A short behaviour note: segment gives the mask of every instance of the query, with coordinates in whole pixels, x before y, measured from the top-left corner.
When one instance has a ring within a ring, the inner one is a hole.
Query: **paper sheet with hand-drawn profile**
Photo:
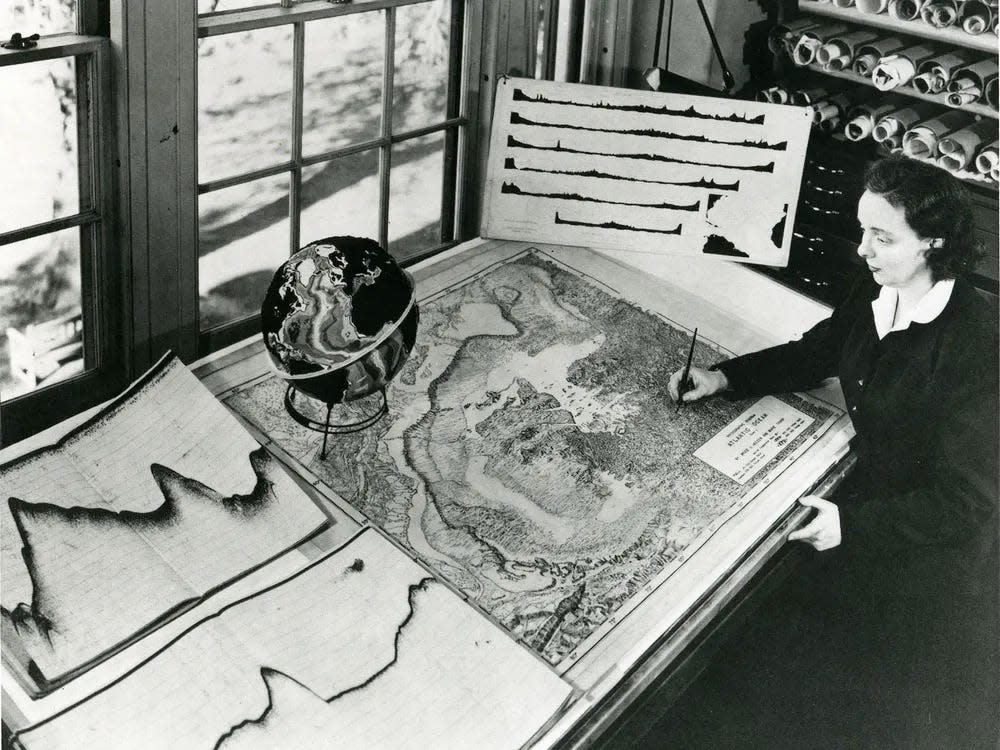
[[[507,77],[498,82],[484,200],[483,237],[647,252],[705,256],[776,266],[786,266],[810,126],[808,114],[801,108],[723,98],[703,97]]]
[[[47,750],[77,745],[84,737],[90,747],[164,749],[195,747],[237,750],[284,748],[514,748],[522,746],[557,713],[572,691],[570,686],[372,529],[366,529],[346,544],[278,582],[264,586],[218,610],[207,608],[197,621],[129,671],[77,703],[20,732],[16,738],[28,750]]]
[[[30,695],[46,693],[221,586],[303,541],[326,525],[329,520],[285,471],[175,357],[164,358],[121,396],[54,444],[0,464],[0,546],[3,567],[2,630],[4,661]]]

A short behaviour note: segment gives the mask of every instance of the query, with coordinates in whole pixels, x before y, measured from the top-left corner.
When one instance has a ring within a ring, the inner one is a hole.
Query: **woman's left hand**
[[[841,528],[839,510],[836,504],[818,496],[804,496],[799,501],[802,505],[817,509],[817,515],[805,526],[793,532],[788,536],[789,540],[802,541],[812,545],[815,549],[821,551],[835,547],[841,543]]]

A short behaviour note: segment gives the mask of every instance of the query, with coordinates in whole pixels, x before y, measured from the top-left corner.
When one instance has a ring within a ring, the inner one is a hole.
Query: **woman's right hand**
[[[723,372],[715,370],[708,370],[697,367],[691,367],[688,378],[688,384],[692,387],[683,394],[683,402],[688,403],[727,390],[729,386],[728,379]],[[668,384],[668,391],[671,398],[676,402],[679,398],[680,382],[684,370],[678,370],[671,375]]]

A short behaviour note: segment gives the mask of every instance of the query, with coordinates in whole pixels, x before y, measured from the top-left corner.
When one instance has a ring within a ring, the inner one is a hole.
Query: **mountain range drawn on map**
[[[837,418],[835,408],[791,394],[779,398],[814,421],[743,486],[695,458],[692,453],[738,417],[750,404],[716,399],[676,414],[665,388],[666,374],[683,365],[690,343],[689,331],[624,299],[604,283],[534,250],[498,263],[421,301],[422,330],[413,354],[390,391],[390,413],[377,428],[339,443],[326,462],[317,461],[317,437],[280,417],[281,384],[270,378],[233,394],[226,402],[265,432],[343,498],[453,584],[495,620],[561,670],[593,645],[642,597],[642,591],[665,577]],[[700,338],[693,364],[706,367],[726,354]]]
[[[417,614],[419,597],[432,587],[443,585],[428,576],[409,586],[407,595],[408,607],[404,617],[395,628],[392,656],[389,660],[356,685],[346,688],[328,697],[324,697],[299,681],[277,669],[267,666],[261,666],[260,675],[267,692],[267,703],[265,708],[257,717],[244,720],[230,728],[215,741],[212,750],[233,749],[254,741],[246,735],[258,732],[259,747],[265,748],[271,740],[266,736],[273,714],[293,704],[305,703],[309,713],[320,716],[327,711],[330,705],[350,694],[361,691],[370,686],[398,663],[404,631]],[[350,569],[358,571],[357,562]]]
[[[680,187],[688,187],[717,190],[738,191],[740,187],[739,181],[728,183],[720,183],[712,179],[702,178],[695,181],[681,181],[659,180],[609,173],[593,169],[585,170],[566,170],[546,169],[538,167],[518,166],[514,158],[510,157],[505,159],[504,168],[508,170],[549,174],[611,179],[645,183],[669,185]]]
[[[601,109],[673,116],[762,125],[766,122],[764,114],[752,117],[735,114],[723,115],[699,112],[693,105],[685,109],[677,109],[666,106],[659,107],[647,105],[632,105],[614,104],[602,102],[592,103],[577,101],[570,101],[555,99],[541,94],[533,96],[527,94],[521,89],[515,88],[513,92],[513,101],[596,108]]]
[[[682,164],[757,172],[773,173],[775,166],[773,161],[765,164],[749,165],[738,165],[714,162],[695,161],[665,156],[657,154],[626,152],[614,152],[592,151],[563,147],[558,139],[555,146],[533,144],[508,135],[507,144],[508,148],[517,148],[594,156],[605,156],[618,158]]]
[[[501,193],[531,197],[580,202],[589,202],[666,210],[692,212],[698,211],[700,206],[698,202],[691,204],[658,203],[654,204],[611,200],[582,195],[577,193],[547,193],[535,192],[521,188],[517,184],[504,182],[501,188]]]
[[[620,231],[643,232],[672,235],[682,235],[682,225],[678,224],[674,229],[662,229],[634,226],[610,220],[602,222],[590,222],[583,220],[578,220],[568,219],[561,217],[559,211],[555,212],[553,223],[576,226],[581,226]]]
[[[241,543],[247,550],[270,549],[271,510],[279,505],[274,484],[289,481],[277,461],[262,446],[248,454],[256,481],[250,493],[224,496],[198,481],[155,463],[149,468],[164,501],[150,512],[33,503],[12,496],[7,502],[22,544],[22,554],[32,586],[31,603],[19,602],[14,609],[0,608],[4,626],[18,635],[32,659],[27,669],[41,686],[54,684],[60,671],[76,669],[105,650],[131,638],[156,620],[181,610],[233,576],[244,572],[244,565],[215,559],[222,528],[239,528]],[[160,555],[162,550],[201,562],[190,563],[207,569],[208,588],[192,587]],[[86,561],[86,570],[77,570],[78,560]]]
[[[686,134],[652,128],[615,129],[533,120],[524,116],[517,112],[512,112],[509,121],[510,125],[522,125],[543,128],[557,128],[602,133],[613,135],[630,135],[737,147],[784,151],[788,148],[787,140],[775,143],[759,140],[726,141],[712,138],[702,135]]]

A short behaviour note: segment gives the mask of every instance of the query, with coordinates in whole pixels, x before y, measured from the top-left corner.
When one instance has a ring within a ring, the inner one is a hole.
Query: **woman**
[[[1000,583],[997,567],[997,324],[994,308],[964,277],[977,258],[969,196],[959,181],[945,171],[900,156],[870,164],[857,214],[863,235],[858,251],[869,270],[831,316],[793,342],[722,362],[707,370],[693,367],[684,394],[679,394],[680,372],[668,381],[672,398],[691,402],[720,392],[733,399],[810,388],[829,376],[838,375],[856,432],[857,470],[831,500],[806,496],[800,502],[817,510],[812,521],[789,536],[820,551],[779,597],[771,633],[785,640],[774,652],[792,656],[787,673],[774,678],[790,682],[798,706],[827,736],[798,737],[814,746],[997,747],[997,593]],[[787,639],[795,641],[803,657],[798,659]],[[808,734],[810,719],[804,717],[801,729]]]

